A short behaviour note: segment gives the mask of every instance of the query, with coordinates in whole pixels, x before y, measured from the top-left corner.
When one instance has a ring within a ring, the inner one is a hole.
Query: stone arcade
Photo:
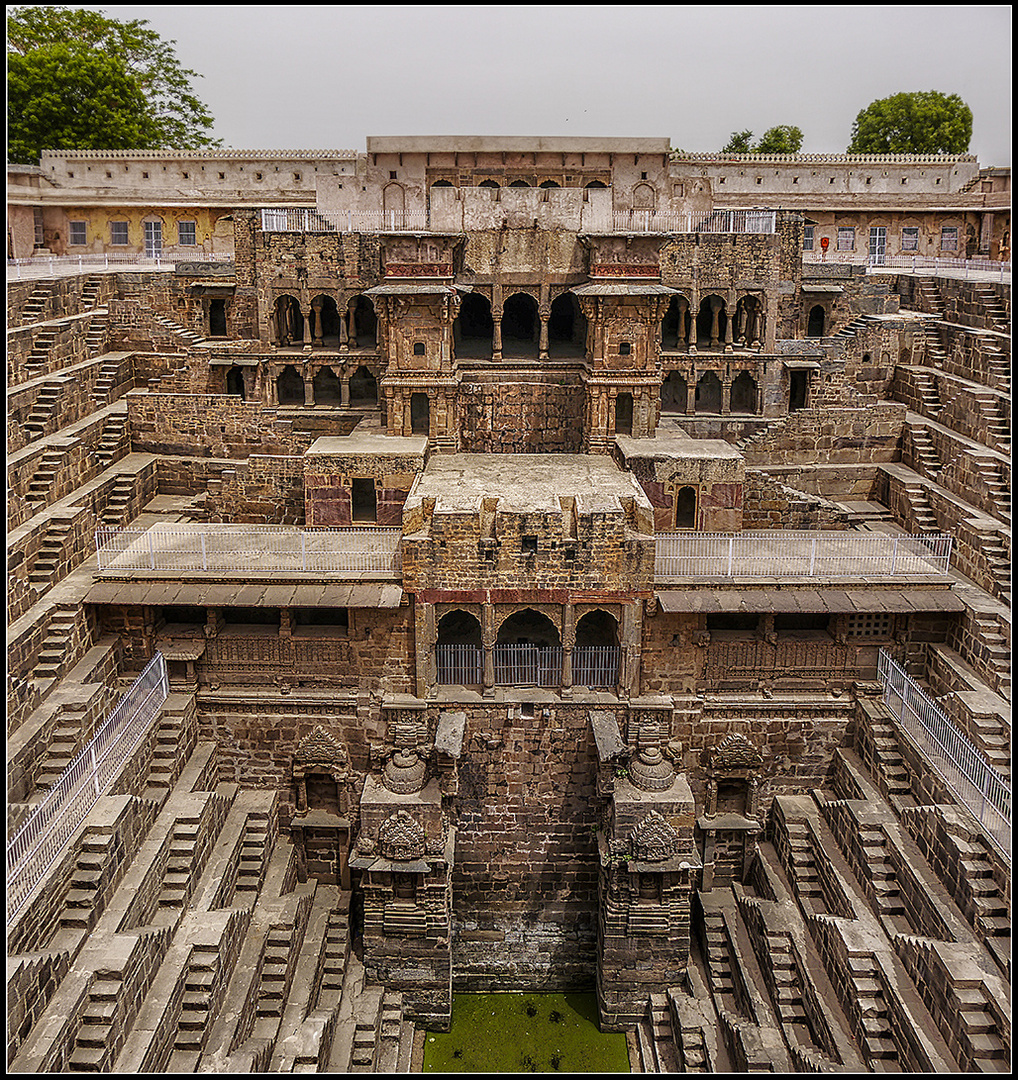
[[[28,278],[9,284],[8,379],[8,1067],[14,1071],[408,1071],[419,1068],[424,1029],[449,1026],[454,990],[596,990],[602,1027],[629,1032],[632,1065],[645,1071],[1006,1071],[1010,1052],[1010,674],[1010,284],[810,259],[803,208],[714,199],[699,158],[669,155],[667,140],[382,139],[342,164],[306,158],[299,204],[229,206],[233,259]],[[986,795],[976,797],[903,710],[906,698],[952,729]]]

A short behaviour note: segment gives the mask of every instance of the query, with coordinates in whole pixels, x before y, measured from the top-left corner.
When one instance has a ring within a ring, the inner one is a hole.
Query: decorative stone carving
[[[296,815],[305,815],[308,811],[307,786],[307,776],[311,774],[324,774],[332,777],[336,781],[340,816],[348,812],[348,786],[351,776],[348,753],[345,745],[319,725],[298,745],[293,762],[293,777],[297,787],[297,800]]]
[[[634,860],[653,863],[662,862],[674,856],[678,848],[678,837],[674,830],[658,812],[652,810],[631,834],[629,840],[630,855]]]
[[[762,755],[746,736],[739,733],[732,733],[724,738],[720,743],[707,751],[708,765],[715,772],[746,769],[758,770],[762,763]]]
[[[378,837],[379,848],[383,857],[396,862],[408,862],[421,859],[425,854],[426,839],[424,831],[406,810],[399,810],[384,822],[379,828]]]

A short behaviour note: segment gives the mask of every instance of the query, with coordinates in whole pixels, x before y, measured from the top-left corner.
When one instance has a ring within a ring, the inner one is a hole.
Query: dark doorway
[[[549,334],[549,354],[557,356],[581,356],[585,354],[587,330],[587,321],[580,308],[577,298],[571,293],[565,293],[556,298],[551,305],[548,330]]]
[[[351,496],[351,517],[353,522],[377,523],[377,504],[375,482],[373,478],[353,478]]]
[[[340,380],[330,367],[323,367],[314,377],[313,381],[314,401],[316,405],[337,405],[341,404],[342,397]]]
[[[676,529],[695,529],[696,525],[697,494],[695,488],[691,486],[685,486],[679,489],[676,498]]]
[[[243,400],[245,397],[245,391],[243,374],[242,369],[235,365],[228,370],[226,378],[226,390],[228,394],[237,395]]]
[[[417,434],[430,435],[430,407],[428,395],[420,393],[411,394],[411,434]]]
[[[350,306],[348,320],[349,347],[369,349],[375,348],[377,341],[377,318],[372,304],[365,296],[357,296]]]
[[[722,401],[722,388],[720,380],[713,372],[706,372],[697,383],[695,394],[695,413],[720,413]]]
[[[789,410],[792,411],[805,408],[807,404],[809,380],[809,374],[807,370],[794,370],[790,372],[789,385]]]
[[[809,311],[807,330],[807,337],[812,338],[819,338],[824,336],[825,324],[825,311],[822,305],[816,305]]]
[[[688,384],[682,375],[674,371],[669,373],[662,384],[661,395],[661,409],[663,413],[685,413],[688,399]]]
[[[454,323],[454,336],[456,357],[486,359],[491,358],[494,327],[490,303],[485,297],[475,293],[471,293],[464,296],[458,316]]]
[[[358,407],[373,406],[377,405],[378,399],[378,392],[377,381],[370,371],[362,364],[351,377],[349,383],[350,405]]]
[[[732,383],[730,397],[731,413],[755,414],[757,410],[757,383],[749,373],[744,371]]]
[[[226,302],[223,298],[210,299],[209,316],[209,334],[213,337],[224,337],[228,335],[227,327],[225,306]]]
[[[633,423],[633,396],[629,393],[618,394],[616,399],[615,422],[615,434],[620,435],[632,435]]]
[[[303,405],[305,401],[305,394],[304,381],[293,365],[287,365],[277,380],[277,400],[280,405]]]
[[[522,358],[535,358],[538,354],[539,321],[537,300],[527,294],[517,293],[508,298],[504,304],[502,322],[503,355]]]

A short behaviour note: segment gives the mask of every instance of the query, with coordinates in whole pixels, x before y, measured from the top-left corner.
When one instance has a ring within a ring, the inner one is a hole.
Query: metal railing
[[[1000,274],[1000,281],[1012,271],[1010,261],[997,261],[986,259],[971,259],[913,254],[889,255],[871,255],[865,250],[842,251],[828,250],[826,256],[820,248],[802,251],[802,262],[807,265],[830,264],[865,266],[872,269],[895,269],[914,273],[947,271],[953,273],[963,271],[966,277],[972,272]]]
[[[437,644],[436,651],[437,683],[441,685],[480,685],[483,680],[483,649],[479,646],[460,644]]]
[[[1011,798],[1009,785],[988,763],[979,752],[923,690],[892,658],[886,650],[881,649],[878,658],[878,676],[884,688],[883,702],[922,750],[926,759],[960,800],[984,826],[1002,851],[1010,860],[1011,844]]]
[[[169,692],[165,663],[162,654],[157,652],[122,700],[110,713],[87,746],[81,751],[7,844],[7,923],[16,916],[38,882],[59,855],[70,838],[158,716]]]
[[[682,578],[817,578],[828,577],[867,580],[877,577],[902,578],[917,576],[946,575],[950,564],[952,538],[947,535],[896,536],[854,532],[783,532],[761,530],[732,534],[684,533],[657,534],[656,541],[655,577],[659,579]]]
[[[274,208],[261,210],[261,228],[263,232],[308,233],[379,232],[402,231],[427,231],[429,227],[427,212],[389,211],[346,211],[324,212],[309,208]]]
[[[514,686],[535,685],[547,687],[561,685],[562,647],[544,647],[521,645],[495,645],[494,652],[496,685]],[[572,672],[572,685],[609,690],[617,685],[621,653],[619,646],[576,646],[573,651]],[[483,647],[459,644],[437,644],[436,649],[437,684],[442,685],[480,685],[483,680]]]
[[[101,527],[95,531],[98,571],[127,571],[131,570],[220,572],[269,571],[308,573],[363,572],[395,573],[401,569],[400,548],[402,533],[400,527],[359,527],[307,530],[284,526],[157,525],[147,529]]]
[[[674,212],[661,212],[634,209],[613,212],[613,228],[619,232],[638,232],[771,234],[775,232],[776,222],[776,212],[772,210],[725,210]]]
[[[541,646],[521,644],[503,644],[493,646],[495,684],[502,686],[523,686],[556,687],[561,686],[562,662],[562,646]]]
[[[137,268],[169,268],[178,263],[226,263],[235,261],[234,252],[206,252],[200,249],[162,249],[153,253],[126,253],[110,252],[81,255],[45,256],[8,260],[8,272],[16,279],[26,275],[37,277],[40,273],[53,275],[126,266]]]

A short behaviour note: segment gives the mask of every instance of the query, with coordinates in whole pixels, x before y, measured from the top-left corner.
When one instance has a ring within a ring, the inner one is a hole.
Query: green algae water
[[[595,994],[499,993],[495,994],[454,994],[451,1032],[447,1033],[432,1032],[426,1033],[423,1072],[564,1072],[630,1072],[625,1034],[599,1032]]]

